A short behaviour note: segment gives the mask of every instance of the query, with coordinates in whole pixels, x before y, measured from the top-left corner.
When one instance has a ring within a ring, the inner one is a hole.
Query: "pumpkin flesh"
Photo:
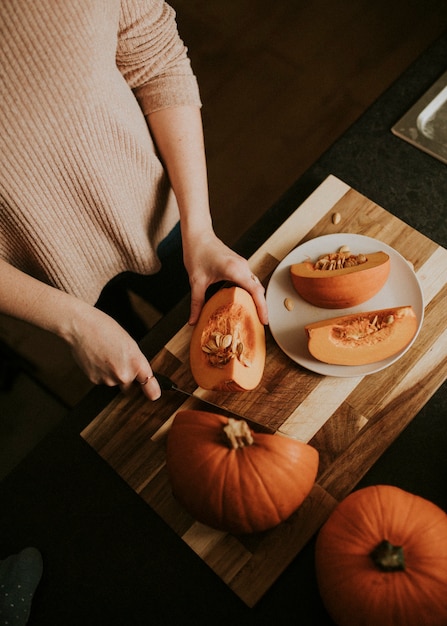
[[[228,424],[228,419],[221,415],[200,411],[186,410],[177,413],[168,435],[167,452],[167,468],[174,496],[195,519],[211,527],[236,534],[242,534],[264,531],[277,525],[286,519],[300,506],[311,490],[315,480],[318,467],[318,452],[312,447],[304,443],[277,435],[252,433],[253,443],[235,449],[228,444],[223,430]]]
[[[266,357],[265,334],[264,326],[260,322],[254,301],[248,292],[239,287],[231,287],[219,290],[205,303],[197,323],[193,330],[190,345],[190,365],[193,376],[198,386],[208,390],[245,391],[254,389],[262,378]]]
[[[306,325],[305,330],[308,340],[308,348],[313,357],[320,361],[330,364],[357,366],[377,362],[395,355],[405,348],[414,337],[417,331],[418,323],[412,306],[404,306],[380,310],[357,313],[324,320]]]
[[[426,624],[432,626],[445,626],[447,622],[447,515],[440,508],[424,499],[392,486],[380,485],[362,489],[352,493],[338,505],[318,534],[315,552],[317,580],[321,596],[326,608],[338,626],[421,626]],[[397,568],[385,571],[377,566],[370,555],[384,540],[403,549],[404,569]]]
[[[387,281],[390,270],[390,258],[385,252],[379,252],[367,254],[366,261],[360,264],[338,269],[317,269],[316,264],[309,261],[290,265],[290,275],[294,289],[302,298],[311,304],[322,308],[337,309],[353,307],[370,299],[380,291]]]

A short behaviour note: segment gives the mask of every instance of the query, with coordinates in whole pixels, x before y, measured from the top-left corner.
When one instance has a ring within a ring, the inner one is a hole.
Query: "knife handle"
[[[159,384],[161,389],[164,390],[171,390],[174,388],[174,384],[170,379],[170,378],[163,374],[161,374],[157,372],[153,372],[153,373]]]

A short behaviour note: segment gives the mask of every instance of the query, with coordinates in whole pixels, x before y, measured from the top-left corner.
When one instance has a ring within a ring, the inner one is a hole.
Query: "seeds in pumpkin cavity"
[[[287,310],[289,311],[293,310],[294,307],[294,303],[292,299],[288,297],[286,297],[284,301],[284,305]]]
[[[390,331],[387,329],[393,324],[395,317],[391,314],[376,314],[371,318],[364,314],[360,314],[356,319],[352,319],[346,324],[340,324],[333,327],[332,333],[332,337],[335,342],[340,342],[347,345],[352,344],[361,343],[361,345],[378,343],[387,337]]]
[[[235,334],[225,334],[218,332],[211,334],[206,343],[202,344],[202,351],[207,355],[209,364],[215,367],[222,367],[231,361],[232,359],[237,358],[244,366],[249,367],[253,364],[244,356],[244,346],[238,337],[239,333],[238,329],[235,329]]]
[[[313,266],[315,270],[331,270],[342,269],[362,264],[367,261],[367,257],[363,254],[353,255],[350,251],[348,246],[342,246],[338,252],[325,254],[320,256]]]
[[[338,212],[336,212],[332,214],[332,222],[334,225],[338,224],[341,220],[341,214]]]

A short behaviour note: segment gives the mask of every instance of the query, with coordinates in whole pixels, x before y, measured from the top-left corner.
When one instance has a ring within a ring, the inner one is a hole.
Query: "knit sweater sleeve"
[[[201,106],[199,91],[196,78],[192,70],[185,46],[178,33],[174,10],[162,0],[121,0],[121,6],[116,61],[119,69],[132,89],[145,115],[161,109],[174,106],[189,105]]]

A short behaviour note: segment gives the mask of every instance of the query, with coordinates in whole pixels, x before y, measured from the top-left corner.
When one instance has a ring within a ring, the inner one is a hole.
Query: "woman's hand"
[[[119,385],[124,392],[130,388],[135,382],[140,384],[143,392],[149,399],[154,400],[158,399],[162,393],[148,361],[137,344],[123,328],[111,317],[99,310],[86,304],[82,308],[82,315],[74,320],[70,334],[67,339],[75,359],[79,365],[93,383],[111,386]]]
[[[139,382],[145,395],[152,400],[156,400],[161,394],[159,385],[153,374],[150,364],[139,348],[137,344],[119,324],[103,312],[73,296],[48,285],[22,272],[0,259],[0,312],[25,321],[59,336],[70,345],[74,357],[89,379],[96,384],[119,385],[125,390],[135,382]]]
[[[191,288],[191,308],[189,321],[192,325],[196,323],[204,303],[206,290],[211,284],[222,281],[229,281],[239,285],[251,294],[255,303],[261,323],[268,324],[268,313],[264,294],[265,290],[259,280],[252,272],[247,261],[228,247],[211,230],[189,241],[187,237],[183,238],[184,261],[189,277]]]

